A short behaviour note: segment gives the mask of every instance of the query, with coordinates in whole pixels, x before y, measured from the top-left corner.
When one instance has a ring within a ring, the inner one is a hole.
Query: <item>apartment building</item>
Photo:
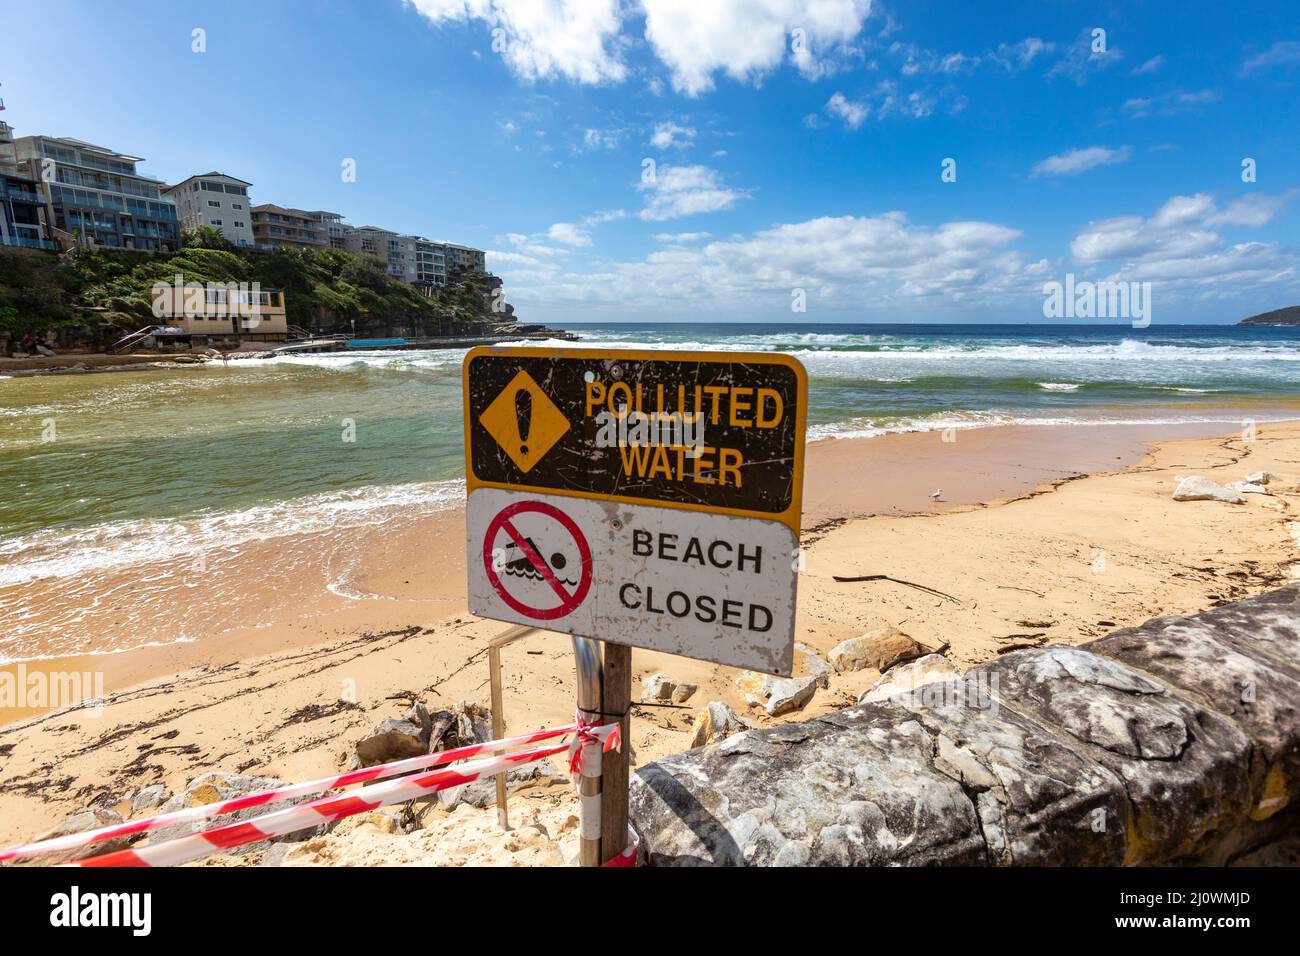
[[[415,241],[416,259],[414,277],[408,281],[421,286],[443,287],[447,282],[446,245],[417,237]]]
[[[448,274],[464,271],[486,271],[486,264],[485,253],[481,250],[453,243],[443,243],[446,253]]]
[[[347,249],[347,241],[355,228],[344,222],[342,214],[325,211],[315,211],[310,214],[315,216],[322,225],[330,248],[341,249]]]
[[[257,245],[273,248],[329,248],[331,244],[327,224],[320,217],[324,215],[336,215],[284,207],[273,204],[262,204],[253,207],[251,218],[254,240]]]
[[[166,187],[162,192],[174,200],[181,231],[194,232],[203,226],[218,230],[224,238],[241,247],[254,247],[255,243],[248,191],[252,184],[220,172],[211,172],[192,176],[173,186]]]
[[[11,127],[0,119],[0,244],[32,248],[53,249],[57,247],[49,238],[45,220],[45,202],[41,196],[38,181],[20,173]],[[5,108],[0,99],[0,111]]]
[[[73,138],[33,136],[13,140],[20,173],[30,180],[38,182],[49,228],[86,244],[111,248],[174,252],[181,247],[175,204],[161,193],[166,184],[137,172],[136,166],[145,160]]]
[[[416,237],[399,234],[379,227],[363,226],[354,228],[346,239],[344,248],[355,255],[367,254],[376,256],[384,261],[389,276],[400,281],[414,282],[416,274]]]
[[[355,255],[374,255],[384,263],[386,274],[399,281],[424,287],[444,287],[456,273],[467,270],[486,271],[485,252],[467,246],[433,241],[420,236],[403,234],[371,225],[355,227],[345,222],[342,214],[322,210],[310,211],[265,204],[253,208],[252,223],[254,240],[259,246],[342,249]]]

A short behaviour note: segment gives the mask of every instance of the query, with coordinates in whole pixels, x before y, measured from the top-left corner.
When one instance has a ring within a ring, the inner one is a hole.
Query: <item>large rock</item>
[[[417,701],[401,719],[386,719],[370,734],[357,742],[355,746],[356,762],[362,768],[429,753],[432,720],[426,708]]]
[[[93,808],[67,818],[48,831],[37,836],[33,843],[78,833],[82,833],[122,823],[124,818],[116,811],[106,808]],[[131,842],[131,837],[120,837],[73,849],[34,857],[31,862],[35,865],[52,866],[127,849]]]
[[[1227,489],[1239,495],[1251,494],[1266,495],[1272,496],[1272,492],[1268,488],[1263,485],[1244,481],[1234,481],[1227,484]]]
[[[161,814],[196,806],[205,805],[264,790],[284,786],[285,782],[275,778],[220,772],[210,772],[193,779],[185,789],[171,798],[158,810]],[[173,825],[150,831],[147,836],[149,843],[156,844],[214,827],[249,819],[311,799],[317,795],[309,795],[252,807],[206,821]],[[307,839],[327,832],[331,824],[326,822],[319,825],[231,849],[230,853],[241,854],[264,851],[273,841],[293,842]]]
[[[1067,743],[1051,730],[1002,706],[992,694],[992,675],[976,670],[954,680],[930,684],[890,698],[889,704],[912,715],[924,726],[934,742],[932,767],[959,781],[974,807],[988,863],[998,865],[1119,865],[1124,859],[1126,845],[1124,823],[1127,806],[1124,787],[1118,776]]]
[[[695,713],[693,720],[692,737],[687,747],[692,748],[703,746],[749,728],[749,724],[737,715],[724,701],[711,701],[703,708]]]
[[[832,667],[824,660],[810,647],[800,642],[796,642],[794,646],[795,654],[793,676],[805,676],[812,677],[816,686],[822,689],[828,689]]]
[[[161,806],[172,795],[164,784],[153,784],[143,788],[133,795],[131,802],[131,816],[137,816]]]
[[[847,710],[802,723],[738,734],[714,746],[699,748],[645,766],[632,777],[629,810],[646,860],[652,865],[876,865],[892,863],[976,863],[985,860],[984,842],[978,835],[975,812],[960,783],[932,766],[933,740],[918,721],[898,718],[898,713],[875,705]]]
[[[961,863],[1082,865],[1220,863],[1242,858],[1300,820],[1300,583],[1189,618],[1164,618],[1096,640],[1086,648],[1048,647],[1017,651],[952,678],[892,691],[890,697],[801,723],[745,733],[642,767],[633,778],[629,805],[646,858],[652,865]]]
[[[641,698],[642,702],[669,701],[677,684],[667,674],[657,673],[647,678],[643,684]]]
[[[831,663],[837,671],[853,671],[870,668],[883,672],[895,665],[924,656],[929,650],[893,625],[874,629],[859,637],[847,639],[833,648],[829,655]]]
[[[1077,752],[1111,771],[1122,781],[1130,815],[1126,864],[1191,861],[1204,853],[1219,835],[1246,816],[1252,803],[1251,741],[1233,721],[1173,692],[1157,679],[1081,648],[1055,647],[1013,652],[976,670],[987,670],[996,686],[995,697],[1026,717],[1067,736]]]
[[[461,701],[455,709],[455,740],[449,743],[448,750],[452,746],[463,746],[485,742],[493,739],[491,727],[491,710],[486,706],[475,702]]]
[[[1280,605],[1253,599],[1240,603],[1254,610],[1252,631],[1236,633],[1225,621],[1227,608],[1192,617],[1166,617],[1154,619],[1138,627],[1124,629],[1085,645],[1088,650],[1150,673],[1181,691],[1189,698],[1202,701],[1218,713],[1229,716],[1248,734],[1265,763],[1261,782],[1256,779],[1251,817],[1262,822],[1292,804],[1300,785],[1300,736],[1294,732],[1300,725],[1300,672],[1294,659],[1270,651],[1267,638],[1260,640],[1262,619],[1277,618]]]
[[[961,675],[960,670],[940,654],[930,654],[893,668],[859,696],[858,703],[870,703],[885,700],[931,683],[957,681]]]
[[[1244,499],[1237,493],[1207,478],[1199,476],[1181,477],[1173,493],[1173,500],[1178,501],[1188,501],[1211,500],[1237,504],[1244,504]]]
[[[769,716],[776,716],[802,709],[813,697],[819,685],[819,678],[811,675],[787,678],[747,671],[736,679],[737,686],[751,706],[763,708]]]

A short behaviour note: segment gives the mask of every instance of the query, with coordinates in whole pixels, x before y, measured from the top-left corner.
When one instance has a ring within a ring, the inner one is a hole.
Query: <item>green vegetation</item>
[[[500,286],[499,278],[483,272],[460,273],[455,284],[426,296],[418,289],[388,277],[378,256],[354,256],[342,250],[253,250],[236,248],[212,228],[186,234],[182,251],[173,254],[101,250],[64,255],[0,247],[0,330],[15,337],[62,325],[107,321],[131,330],[157,321],[151,310],[154,283],[204,283],[257,282],[264,290],[284,290],[289,322],[315,332],[350,331],[354,322],[358,335],[415,335],[460,334],[508,320],[512,308],[501,314],[492,312],[493,295]]]

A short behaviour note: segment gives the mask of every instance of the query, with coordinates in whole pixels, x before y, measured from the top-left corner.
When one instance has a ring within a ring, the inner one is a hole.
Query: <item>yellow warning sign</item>
[[[520,371],[480,415],[480,423],[522,472],[527,473],[563,436],[570,429],[570,423],[556,405],[526,371]]]

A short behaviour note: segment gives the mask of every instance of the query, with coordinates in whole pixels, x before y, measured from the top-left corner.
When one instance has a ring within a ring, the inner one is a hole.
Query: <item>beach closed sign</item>
[[[519,348],[483,348],[469,352],[464,365],[469,607],[477,615],[768,672],[788,675],[792,665],[806,404],[806,374],[797,360],[781,354]]]

